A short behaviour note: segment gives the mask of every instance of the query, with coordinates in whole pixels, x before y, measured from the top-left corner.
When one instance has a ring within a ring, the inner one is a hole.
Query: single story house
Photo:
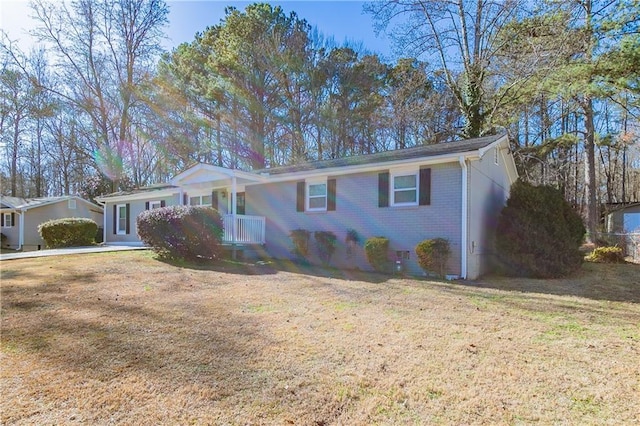
[[[94,220],[100,227],[103,222],[103,211],[102,207],[76,196],[67,196],[36,198],[24,198],[0,196],[0,226],[2,234],[6,236],[3,246],[9,248],[26,251],[39,250],[45,248],[45,243],[38,231],[38,225],[50,220],[75,217],[79,218],[88,218]]]
[[[399,261],[407,273],[422,275],[414,253],[415,246],[424,239],[442,237],[450,241],[451,253],[447,271],[453,277],[475,279],[489,270],[493,253],[493,235],[499,213],[508,198],[511,185],[518,177],[507,136],[503,134],[441,144],[258,170],[251,172],[228,169],[207,164],[197,164],[174,177],[169,183],[98,197],[97,201],[105,206],[104,225],[106,243],[141,244],[136,232],[135,219],[143,210],[170,205],[207,205],[218,209],[223,216],[225,229],[223,242],[244,249],[245,256],[261,254],[276,258],[292,258],[291,230],[302,229],[310,231],[330,231],[337,235],[339,244],[331,262],[336,267],[370,269],[363,251],[364,240],[379,235],[390,240],[390,261]],[[359,235],[359,244],[354,247],[345,242],[347,231]],[[309,247],[315,247],[312,236]]]

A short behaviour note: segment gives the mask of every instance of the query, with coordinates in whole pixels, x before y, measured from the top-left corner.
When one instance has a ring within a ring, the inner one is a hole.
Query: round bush
[[[210,207],[192,206],[170,206],[161,208],[143,211],[137,218],[137,224],[138,234],[142,241],[163,257],[196,261],[216,260],[222,255],[222,246],[223,226],[222,219],[218,211]]]
[[[388,256],[389,240],[384,237],[373,237],[365,240],[364,248],[367,260],[372,267],[377,271],[383,272],[388,269]]]
[[[499,262],[506,273],[510,275],[543,278],[559,277],[567,275],[577,270],[583,261],[583,255],[578,251],[585,235],[585,229],[581,218],[564,199],[559,191],[549,186],[535,186],[518,180],[512,187],[510,198],[499,216],[496,233],[496,246]]]
[[[450,248],[448,240],[441,238],[435,238],[422,241],[416,246],[415,251],[420,267],[426,272],[435,272],[439,277],[444,277],[446,272],[446,264],[450,254]]]
[[[48,248],[69,247],[85,246],[95,244],[95,238],[98,228],[96,222],[87,218],[65,218],[47,221],[38,226],[38,231]]]

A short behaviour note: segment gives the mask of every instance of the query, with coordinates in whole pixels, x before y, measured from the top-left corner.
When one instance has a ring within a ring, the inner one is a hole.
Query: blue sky
[[[383,36],[375,36],[372,17],[362,11],[364,2],[356,1],[341,1],[297,0],[299,1],[269,2],[273,5],[280,5],[287,14],[294,11],[311,25],[315,27],[326,37],[333,37],[338,44],[348,41],[357,44],[361,42],[365,49],[380,54],[387,59],[391,58],[391,45],[389,40]],[[169,39],[165,44],[165,48],[169,49],[181,43],[193,40],[195,33],[203,31],[209,26],[217,24],[224,15],[225,6],[233,6],[241,10],[252,2],[207,0],[167,0],[170,10],[169,25],[165,30]],[[8,33],[11,39],[20,39],[22,48],[28,51],[29,37],[25,33],[32,23],[28,16],[30,12],[27,0],[0,0],[0,28]]]

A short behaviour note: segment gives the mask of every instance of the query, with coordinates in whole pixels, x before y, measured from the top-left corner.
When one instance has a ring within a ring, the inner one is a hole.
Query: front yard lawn
[[[2,424],[229,424],[233,425],[428,424],[638,424],[640,420],[640,265],[586,265],[578,276],[564,280],[529,280],[493,278],[477,282],[436,282],[319,269],[225,263],[218,267],[192,268],[160,262],[149,252],[135,251],[3,261],[1,265],[1,300],[0,407]]]

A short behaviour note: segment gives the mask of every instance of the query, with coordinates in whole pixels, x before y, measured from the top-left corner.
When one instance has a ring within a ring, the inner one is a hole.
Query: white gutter
[[[467,260],[468,230],[468,171],[465,157],[460,155],[459,160],[462,173],[462,214],[461,221],[462,219],[461,234],[461,278],[466,280],[467,274]]]
[[[18,212],[19,216],[19,246],[16,250],[21,250],[24,244],[24,217],[25,209],[22,209]]]

